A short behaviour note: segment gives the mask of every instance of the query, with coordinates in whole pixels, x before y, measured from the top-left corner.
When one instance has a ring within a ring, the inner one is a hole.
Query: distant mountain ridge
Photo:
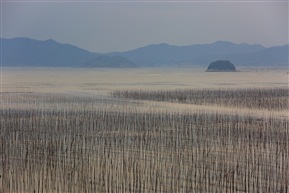
[[[89,67],[133,67],[137,66],[134,63],[123,57],[119,56],[118,59],[115,57],[103,56],[102,54],[90,52],[88,51],[69,44],[62,44],[50,39],[50,40],[41,41],[28,38],[17,38],[7,39],[1,38],[2,47],[1,54],[3,66],[19,66],[23,67],[27,66],[40,67],[86,67],[87,62],[94,60],[102,63],[93,62],[95,63]],[[121,64],[118,64],[117,61],[120,61],[119,57],[122,57]]]
[[[239,44],[235,44],[231,42],[225,41],[218,41],[211,44],[201,44],[185,46],[177,46],[165,44],[160,44],[150,45],[125,52],[120,52],[110,53],[110,55],[118,55],[126,57],[136,63],[142,66],[172,65],[186,63],[193,63],[195,59],[202,57],[209,56],[220,56],[235,53],[249,53],[254,51],[258,51],[266,48],[260,45]]]
[[[83,49],[78,48],[78,47],[66,44],[61,44],[53,40],[48,40],[42,41],[26,38],[15,38],[11,39],[2,39],[2,64],[5,66],[60,66],[64,67],[69,66],[76,66],[86,61],[95,57],[99,56],[99,54],[89,52]]]
[[[185,46],[177,46],[165,44],[160,44],[150,45],[132,50],[130,51],[109,53],[109,55],[118,55],[123,56],[142,66],[180,66],[184,65],[188,66],[197,65],[207,65],[213,61],[218,60],[230,60],[240,66],[271,66],[282,65],[280,66],[288,65],[288,45],[265,48],[264,46],[256,44],[252,45],[246,43],[236,44],[226,41],[218,41],[211,44],[201,44]]]
[[[62,44],[52,40],[41,41],[28,38],[15,38],[9,39],[1,38],[2,47],[1,54],[3,66],[28,66],[51,67],[116,67],[120,68],[127,67],[143,67],[166,66],[192,66],[197,65],[206,66],[210,63],[217,60],[229,60],[233,63],[238,66],[288,66],[288,45],[271,47],[267,48],[261,45],[256,44],[252,45],[245,43],[237,44],[226,41],[219,41],[209,44],[200,44],[184,46],[178,46],[166,44],[167,43],[149,45],[132,50],[123,52],[114,52],[103,54],[90,52],[69,44]]]
[[[102,55],[98,57],[88,61],[81,66],[82,67],[87,67],[91,68],[96,67],[112,67],[127,68],[136,67],[138,66],[126,58],[121,56],[110,56]]]

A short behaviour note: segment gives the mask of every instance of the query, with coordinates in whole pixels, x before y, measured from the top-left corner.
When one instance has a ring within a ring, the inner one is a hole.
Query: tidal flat
[[[286,68],[240,68],[238,72],[207,72],[201,68],[154,68],[104,69],[52,68],[2,68],[0,123],[0,177],[0,192],[154,192],[289,192],[289,159],[288,76]]]

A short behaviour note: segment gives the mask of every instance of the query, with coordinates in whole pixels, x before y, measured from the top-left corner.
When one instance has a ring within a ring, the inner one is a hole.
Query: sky
[[[39,40],[53,39],[61,43],[68,43],[93,52],[98,52],[102,53],[116,51],[125,51],[130,50],[150,44],[167,43],[173,45],[207,44],[220,40],[230,41],[237,43],[261,44],[267,47],[288,44],[288,1],[248,1],[242,0],[206,1],[139,1],[135,0],[125,1],[98,1],[94,0],[86,1],[70,1],[66,0],[58,1],[53,0],[39,1],[35,0],[25,1],[1,0],[1,38],[27,37]]]

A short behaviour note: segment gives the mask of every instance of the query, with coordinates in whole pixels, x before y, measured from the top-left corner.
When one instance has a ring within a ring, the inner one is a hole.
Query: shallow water
[[[119,89],[150,89],[154,90],[165,89],[181,89],[204,88],[237,88],[260,87],[288,87],[288,79],[287,68],[242,68],[237,72],[205,72],[205,68],[133,68],[123,69],[101,68],[88,69],[74,68],[2,68],[2,84],[1,82],[2,91],[48,93],[61,93],[77,95],[106,95],[111,91]]]

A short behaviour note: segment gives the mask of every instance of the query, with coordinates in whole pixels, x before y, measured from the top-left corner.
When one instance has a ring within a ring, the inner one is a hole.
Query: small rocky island
[[[212,62],[207,68],[206,72],[234,72],[236,71],[236,67],[231,62],[227,60],[217,60],[219,61]]]

